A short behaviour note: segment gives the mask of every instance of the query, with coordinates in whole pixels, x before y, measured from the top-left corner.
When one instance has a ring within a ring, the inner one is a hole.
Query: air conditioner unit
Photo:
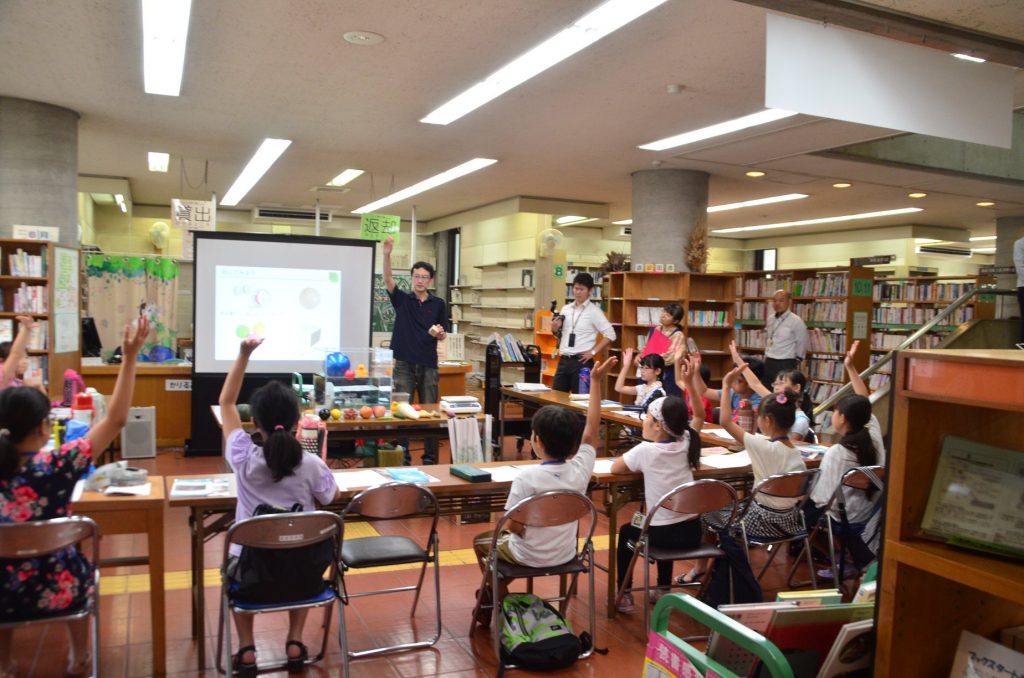
[[[269,207],[257,207],[253,209],[252,218],[254,222],[294,223],[311,224],[316,222],[316,209]],[[328,223],[332,221],[332,211],[320,209],[320,223]]]
[[[620,226],[618,232],[618,236],[622,237],[625,236],[632,236],[632,226]]]
[[[920,254],[927,254],[944,255],[969,258],[972,254],[971,250],[966,248],[932,245],[918,245],[915,251]]]

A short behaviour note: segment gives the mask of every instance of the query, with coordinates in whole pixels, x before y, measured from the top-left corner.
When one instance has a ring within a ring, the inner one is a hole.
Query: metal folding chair
[[[217,671],[225,674],[225,666],[231,667],[232,649],[231,612],[242,614],[259,614],[309,608],[324,607],[323,638],[318,654],[305,660],[306,665],[319,661],[325,656],[330,626],[331,607],[339,596],[340,576],[336,565],[342,532],[342,522],[338,515],[326,511],[262,515],[235,523],[228,531],[225,539],[221,572],[221,600],[217,650]],[[231,544],[237,544],[243,547],[266,549],[294,549],[322,542],[333,539],[331,563],[321,593],[309,599],[265,604],[247,603],[234,599],[232,591],[233,582],[227,571]],[[284,669],[287,661],[274,664],[260,664],[260,672]]]
[[[89,559],[96,566],[92,592],[87,594],[82,604],[69,609],[59,616],[52,615],[36,618],[0,621],[0,629],[12,629],[31,625],[74,621],[91,615],[91,661],[92,677],[98,676],[99,654],[99,609],[98,600],[100,580],[99,566],[99,533],[95,522],[90,517],[73,517],[18,523],[8,523],[0,525],[0,559],[22,560],[45,557],[70,547],[78,545],[87,540],[92,540]]]
[[[523,499],[505,513],[495,527],[476,602],[471,619],[475,620],[482,609],[490,606],[492,644],[496,659],[501,663],[499,613],[502,601],[498,596],[502,583],[515,579],[529,579],[548,576],[562,576],[559,596],[545,600],[559,603],[559,611],[564,617],[571,592],[575,592],[578,575],[586,572],[588,579],[589,633],[594,641],[579,654],[580,659],[591,656],[596,642],[596,620],[595,587],[592,538],[597,520],[597,512],[589,498],[579,493],[567,490],[552,490]],[[531,528],[576,524],[583,518],[589,518],[585,531],[577,533],[584,535],[575,556],[565,563],[548,567],[532,567],[509,563],[499,558],[497,543],[502,533],[512,521]],[[493,603],[486,602],[483,597],[489,588]],[[570,586],[566,588],[563,581],[566,576],[571,576]],[[504,668],[516,668],[507,663]],[[476,624],[471,622],[470,633]]]
[[[779,551],[780,545],[798,541],[803,541],[811,576],[812,587],[816,588],[816,579],[809,544],[809,533],[805,524],[801,506],[808,496],[818,473],[818,468],[769,476],[755,486],[751,495],[737,519],[739,523],[748,560],[750,559],[750,546],[765,546],[770,555],[756,576],[759,582]],[[771,537],[749,534],[743,521],[754,503],[761,495],[765,496],[793,501],[793,511],[801,527],[799,532],[789,537]]]
[[[407,482],[391,482],[364,490],[352,499],[340,516],[344,524],[354,519],[369,520],[392,520],[415,516],[430,518],[430,527],[422,544],[409,537],[385,535],[342,540],[340,563],[342,571],[341,585],[343,606],[340,614],[346,676],[348,659],[433,646],[439,639],[442,627],[441,621],[439,554],[437,527],[439,515],[439,506],[435,496],[429,489]],[[435,632],[430,639],[353,651],[348,648],[345,623],[345,606],[353,598],[409,591],[415,591],[410,617],[415,615],[426,571],[429,564],[433,564],[435,597]],[[389,588],[355,592],[350,591],[344,577],[350,570],[407,564],[421,564],[417,584]]]
[[[650,544],[648,532],[652,519],[663,509],[690,516],[696,519],[703,514],[730,508],[730,514],[722,529],[727,530],[737,517],[737,495],[735,489],[722,481],[711,479],[694,480],[677,486],[658,499],[646,515],[626,573],[631,573],[638,559],[643,559],[643,590],[644,594],[643,609],[643,629],[649,628],[650,568],[646,565],[650,561],[702,560],[723,558],[727,555],[719,546],[703,541],[696,546],[685,549],[662,548]],[[638,587],[626,586],[627,576],[615,597],[616,604],[625,595],[634,591]],[[704,592],[710,577],[711,569],[700,585],[700,594]],[[732,588],[730,580],[730,602],[732,599]],[[670,587],[685,585],[670,583]]]

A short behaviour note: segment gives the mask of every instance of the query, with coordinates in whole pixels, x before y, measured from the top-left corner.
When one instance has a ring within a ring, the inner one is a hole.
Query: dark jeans
[[[438,404],[438,385],[439,373],[437,368],[431,368],[417,364],[395,359],[393,371],[393,391],[410,393],[410,401],[415,393],[418,397],[418,403],[423,404]],[[422,461],[424,465],[437,464],[437,442],[434,438],[424,439],[424,449]],[[411,462],[408,440],[398,440],[405,450],[404,463],[409,466]]]
[[[1017,287],[1017,296],[1020,310],[1021,318],[1020,338],[1020,342],[1024,342],[1024,287]]]
[[[792,359],[776,359],[766,357],[764,361],[764,371],[761,380],[762,384],[768,389],[772,389],[776,377],[780,372],[795,369],[798,364],[798,360],[794,358]]]
[[[585,367],[592,368],[594,364],[593,361],[584,362],[574,356],[561,356],[554,376],[552,388],[557,391],[575,393],[579,393],[579,375],[582,368]]]
[[[699,518],[666,525],[651,526],[648,531],[650,545],[663,548],[678,549],[693,548],[700,544],[702,537],[701,524]],[[635,544],[640,537],[641,529],[627,523],[620,528],[617,549],[617,583],[621,587],[623,581],[627,581],[629,586],[632,586],[632,572],[627,571]],[[657,586],[662,587],[669,587],[672,579],[673,561],[657,561]]]

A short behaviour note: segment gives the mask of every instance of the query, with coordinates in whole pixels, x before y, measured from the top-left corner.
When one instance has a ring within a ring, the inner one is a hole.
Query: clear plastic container
[[[399,403],[405,402],[406,403],[410,402],[410,394],[406,392],[398,392],[396,391],[391,393],[392,402]]]

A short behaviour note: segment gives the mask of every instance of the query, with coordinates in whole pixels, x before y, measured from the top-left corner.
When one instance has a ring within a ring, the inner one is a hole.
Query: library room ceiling
[[[672,0],[447,126],[420,123],[420,118],[599,5],[598,0],[386,0],[223,0],[193,3],[180,97],[144,94],[140,3],[119,1],[3,0],[0,9],[0,94],[64,106],[79,112],[79,173],[128,178],[134,204],[165,205],[174,197],[203,198],[212,190],[222,197],[265,137],[292,139],[292,145],[238,206],[311,207],[316,199],[338,216],[473,158],[494,158],[496,164],[380,211],[408,216],[414,203],[420,220],[434,219],[518,195],[609,203],[611,221],[630,217],[631,173],[655,167],[703,170],[711,174],[711,206],[797,192],[808,194],[806,199],[710,214],[710,228],[719,229],[912,207],[925,211],[864,221],[786,228],[784,235],[916,223],[965,227],[991,233],[996,215],[1024,215],[1024,180],[1001,180],[845,157],[832,150],[894,136],[892,130],[800,115],[680,149],[656,152],[637,149],[642,143],[763,110],[766,9],[750,4],[720,0]],[[880,0],[872,4],[986,33],[1024,50],[1024,23],[1010,5],[982,0]],[[366,170],[342,192],[313,192],[348,167]],[[147,169],[147,151],[171,153],[170,172],[154,174]],[[380,45],[353,45],[342,38],[348,31],[368,31],[384,36]],[[1015,74],[1014,107],[1024,108],[1024,71]],[[768,173],[758,180],[744,176],[752,168]],[[913,191],[927,192],[927,198],[908,199]],[[974,203],[988,200],[996,206],[982,209]]]

